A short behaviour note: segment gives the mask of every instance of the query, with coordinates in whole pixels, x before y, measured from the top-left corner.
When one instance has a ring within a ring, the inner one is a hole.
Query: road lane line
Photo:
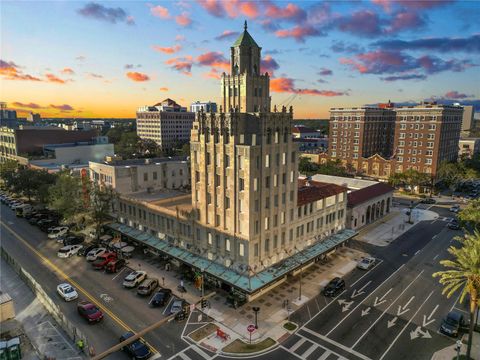
[[[401,265],[401,266],[386,279],[369,294],[364,298],[362,302],[361,302],[347,314],[346,315],[343,319],[339,321],[335,327],[328,333],[327,332],[327,336],[334,330],[351,314],[360,306],[374,293],[385,283],[400,270],[406,265],[404,264]],[[341,295],[340,293],[339,297]]]
[[[325,300],[326,304],[327,305],[323,308],[316,314],[307,321],[303,326],[304,327],[311,321],[321,313],[330,305],[334,303],[335,303],[336,299],[343,295],[346,291],[347,290],[343,290],[338,296],[332,299],[332,301],[328,302],[325,296],[323,296]]]
[[[376,264],[375,265],[375,266],[369,270],[363,275],[353,283],[350,285],[350,289],[351,288],[367,275],[383,262],[383,260],[381,260]]]
[[[339,348],[364,360],[371,360],[371,359],[364,355],[346,346],[331,339],[316,332],[312,330],[307,328],[304,328],[300,330],[302,330],[311,334],[314,336]],[[327,350],[334,351],[330,349],[329,349]]]
[[[439,254],[438,254],[432,259],[435,260],[438,258]]]
[[[71,278],[56,265],[37,250],[30,244],[21,236],[17,233],[9,226],[4,222],[0,220],[0,224],[8,231],[17,239],[21,242],[31,251],[45,263],[45,265],[62,277],[65,280],[72,284],[76,289],[81,291],[89,300],[97,306],[105,313],[111,317],[115,322],[126,330],[130,331],[135,333],[136,332],[132,329],[124,322],[111,311],[100,302],[102,301],[97,301],[96,299],[74,280]],[[153,352],[159,352],[154,347],[144,340]]]
[[[385,314],[406,291],[423,273],[426,270],[422,270],[415,278],[414,280],[410,282],[407,286],[400,294],[395,300],[393,300],[390,304],[376,320],[370,326],[359,338],[353,345],[352,348],[354,348],[373,327]]]
[[[385,356],[388,353],[395,343],[405,330],[412,321],[413,319],[418,313],[434,292],[435,291],[431,291],[431,292],[423,302],[420,306],[400,332],[382,355],[379,360],[382,360]]]

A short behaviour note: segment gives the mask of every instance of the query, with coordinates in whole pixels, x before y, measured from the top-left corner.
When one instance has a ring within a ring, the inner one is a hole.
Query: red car
[[[87,301],[82,301],[78,303],[77,308],[78,313],[84,318],[88,320],[89,323],[100,322],[103,318],[103,314],[99,308],[95,305]]]
[[[97,259],[93,262],[92,263],[93,268],[99,270],[105,268],[106,265],[112,261],[116,260],[118,258],[117,257],[116,253],[105,253],[97,257]]]

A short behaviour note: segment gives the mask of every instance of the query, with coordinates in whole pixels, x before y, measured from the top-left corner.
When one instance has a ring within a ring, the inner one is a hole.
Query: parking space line
[[[390,350],[408,326],[409,326],[413,319],[418,313],[434,292],[435,291],[431,291],[431,292],[423,302],[407,323],[396,337],[392,342],[387,349],[382,355],[379,360],[382,360],[385,356]]]
[[[122,272],[124,271],[126,267],[123,267],[112,279],[112,281],[116,279],[121,273]]]
[[[174,297],[172,296],[169,301],[165,307],[165,308],[162,313],[163,314],[165,315],[165,311],[167,311],[167,310],[174,299]]]
[[[381,259],[379,259],[379,261],[373,268],[369,270],[363,275],[353,283],[350,286],[351,289],[354,286],[362,279],[372,271],[378,266],[382,263],[383,263],[383,260]]]
[[[383,312],[370,326],[367,330],[363,332],[363,333],[353,345],[352,348],[354,348],[373,327],[385,314],[396,302],[408,289],[423,273],[426,270],[422,270],[415,278],[414,280],[410,282],[407,286],[390,304]]]
[[[453,308],[455,308],[457,303],[460,298],[461,294],[461,291],[460,293],[457,297],[455,301],[451,307],[449,311],[449,312],[453,311]]]

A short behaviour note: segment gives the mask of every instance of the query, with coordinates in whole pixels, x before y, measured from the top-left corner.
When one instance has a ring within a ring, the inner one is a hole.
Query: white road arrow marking
[[[370,313],[370,309],[372,308],[369,307],[361,311],[361,315],[362,317],[369,314]]]
[[[373,306],[375,306],[375,307],[387,301],[385,298],[392,290],[392,288],[388,290],[380,299],[377,296],[375,299]]]
[[[351,305],[355,302],[353,301],[349,301],[349,302],[343,299],[341,299],[337,302],[341,305],[343,305],[342,310],[342,312],[346,312],[346,311],[350,310]]]
[[[387,328],[389,328],[396,325],[396,322],[398,318],[396,317],[394,317],[394,318],[388,321],[387,324]]]
[[[428,319],[426,315],[423,315],[423,321],[422,326],[425,327],[434,322],[437,319],[431,319],[434,314],[438,308],[440,306],[437,304],[428,317]]]
[[[398,316],[402,315],[410,310],[410,309],[407,308],[411,302],[415,297],[416,296],[412,296],[409,300],[403,307],[399,305],[398,307],[397,316]]]
[[[419,325],[415,330],[410,332],[410,336],[411,340],[413,340],[420,337],[430,339],[431,337],[431,336],[428,330],[422,331],[422,329]]]
[[[352,294],[351,297],[353,300],[356,297],[365,293],[364,289],[372,282],[370,281],[369,281],[357,291],[358,290],[354,289]]]

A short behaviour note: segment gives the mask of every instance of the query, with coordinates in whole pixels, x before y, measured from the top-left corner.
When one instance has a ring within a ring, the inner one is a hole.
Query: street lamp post
[[[204,269],[202,269],[201,274],[201,281],[202,279],[201,288],[201,295],[203,299],[204,295]]]
[[[411,224],[412,224],[412,219],[411,221],[412,217],[413,207],[413,202],[414,204],[413,200],[411,200],[410,205],[409,218],[408,223]]]
[[[253,312],[254,310],[255,318],[255,329],[258,329],[258,312],[260,311],[260,307],[252,307]]]

